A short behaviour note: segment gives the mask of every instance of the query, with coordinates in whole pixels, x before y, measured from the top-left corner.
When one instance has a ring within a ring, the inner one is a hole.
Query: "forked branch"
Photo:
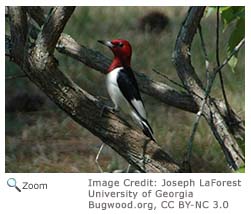
[[[154,142],[147,139],[141,131],[132,127],[118,115],[108,111],[104,113],[102,117],[100,115],[103,105],[103,103],[87,92],[83,90],[68,77],[64,73],[59,70],[57,61],[52,54],[59,37],[63,30],[65,25],[73,12],[73,8],[63,7],[56,7],[49,16],[47,21],[38,36],[34,47],[30,48],[26,59],[24,60],[25,64],[22,68],[25,73],[29,78],[33,82],[55,103],[78,123],[87,129],[116,151],[131,164],[142,172],[182,172],[180,166],[165,152]],[[10,36],[15,37],[19,37],[19,32],[17,31]],[[58,16],[60,13],[60,19]]]
[[[205,90],[193,67],[191,63],[190,50],[193,39],[199,25],[204,12],[205,7],[191,7],[185,20],[181,28],[177,38],[174,53],[174,62],[179,76],[184,85],[187,89],[188,92],[190,92],[198,106],[203,107],[203,112],[198,113],[203,115],[207,121],[214,135],[221,147],[225,155],[226,159],[228,163],[233,169],[237,169],[244,164],[244,156],[238,144],[229,131],[223,117],[222,117],[221,113],[215,105],[215,102],[209,97],[207,97],[210,92],[211,86],[214,82],[211,80]],[[204,97],[204,101],[200,99],[193,94],[198,94],[199,96]]]

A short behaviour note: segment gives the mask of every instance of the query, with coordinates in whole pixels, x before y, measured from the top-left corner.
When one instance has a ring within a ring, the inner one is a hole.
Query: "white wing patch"
[[[139,126],[142,130],[143,128],[142,121],[138,114],[133,110],[131,110],[131,115],[134,120]]]
[[[132,102],[132,104],[143,119],[146,119],[146,114],[143,104],[140,100],[133,99],[131,102]]]

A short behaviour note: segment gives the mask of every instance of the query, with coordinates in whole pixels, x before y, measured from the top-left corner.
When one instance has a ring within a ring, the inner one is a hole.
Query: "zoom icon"
[[[17,185],[17,183],[15,178],[10,178],[7,180],[7,184],[9,187],[13,187],[19,192],[21,192],[21,190]]]

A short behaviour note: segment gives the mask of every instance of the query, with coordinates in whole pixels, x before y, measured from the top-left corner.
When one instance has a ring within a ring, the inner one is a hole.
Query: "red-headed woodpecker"
[[[130,43],[128,41],[121,39],[117,39],[110,41],[97,41],[111,49],[114,55],[114,59],[108,69],[108,72],[106,76],[106,84],[108,92],[114,104],[114,110],[118,110],[119,107],[127,111],[132,117],[139,125],[143,131],[144,134],[151,139],[156,142],[156,141],[153,135],[153,131],[148,122],[146,116],[144,105],[139,91],[137,82],[133,72],[130,65],[131,60],[132,50]]]

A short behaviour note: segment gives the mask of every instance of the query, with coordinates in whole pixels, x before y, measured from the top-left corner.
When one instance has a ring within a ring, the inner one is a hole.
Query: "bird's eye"
[[[119,47],[123,47],[123,43],[120,42],[118,45]]]

